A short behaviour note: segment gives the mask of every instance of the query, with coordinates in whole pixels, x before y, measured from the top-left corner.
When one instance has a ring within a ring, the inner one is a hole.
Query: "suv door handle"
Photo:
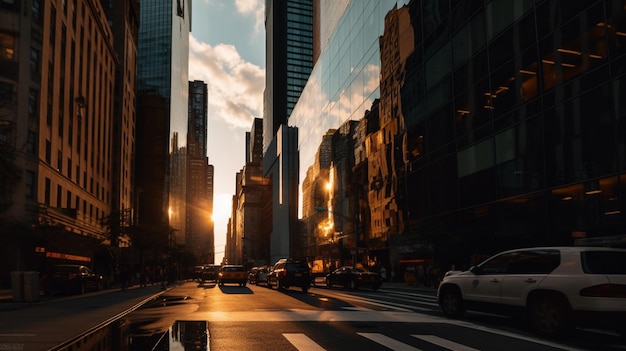
[[[499,283],[500,282],[499,279],[495,279],[495,278],[491,280],[490,283]]]
[[[529,278],[524,281],[527,283],[536,283],[536,280],[532,278]]]

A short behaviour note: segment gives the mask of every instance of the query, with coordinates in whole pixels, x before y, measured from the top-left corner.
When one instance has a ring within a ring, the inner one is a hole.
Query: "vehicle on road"
[[[376,291],[382,284],[382,277],[377,273],[369,271],[363,268],[359,268],[351,266],[343,266],[326,275],[325,281],[328,288],[330,288],[335,285],[340,285],[344,287],[356,290],[362,287],[368,287]]]
[[[243,265],[223,265],[218,274],[217,283],[220,287],[226,284],[238,284],[242,287],[245,287],[247,282],[247,274],[245,269]]]
[[[626,331],[626,249],[616,249],[601,247],[540,247],[511,250],[502,252],[465,271],[452,271],[447,273],[438,287],[438,302],[445,315],[452,317],[461,317],[467,309],[512,314],[522,312],[536,331],[547,336],[558,336],[574,326],[590,326],[614,329],[623,335]]]
[[[46,276],[44,289],[46,294],[51,295],[62,293],[73,293],[82,294],[88,291],[96,291],[103,288],[104,281],[103,276],[95,273],[89,268],[85,266],[72,264],[59,264],[51,267]]]
[[[268,274],[267,281],[267,285],[271,290],[274,286],[278,289],[287,289],[291,286],[297,286],[301,288],[303,292],[307,292],[309,290],[311,283],[311,275],[310,268],[306,261],[290,259],[279,259],[274,265]]]
[[[263,285],[268,286],[268,275],[270,270],[268,266],[262,266],[261,268],[260,266],[256,273],[255,284],[256,286]]]
[[[208,281],[213,282],[217,281],[218,276],[219,272],[221,266],[219,265],[210,264],[203,266],[203,268],[201,278],[202,283],[203,282]]]
[[[204,268],[204,266],[200,265],[198,266],[194,266],[193,270],[193,274],[192,279],[195,280],[201,281]]]

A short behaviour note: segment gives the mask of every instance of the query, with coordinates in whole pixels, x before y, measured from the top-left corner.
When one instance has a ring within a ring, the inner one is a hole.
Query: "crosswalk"
[[[358,333],[356,334],[367,339],[375,343],[395,351],[420,351],[423,350],[390,337],[381,333]],[[457,351],[479,351],[478,349],[449,340],[433,335],[414,335],[412,337],[445,349]],[[298,351],[325,351],[325,349],[303,333],[283,333],[283,335]]]

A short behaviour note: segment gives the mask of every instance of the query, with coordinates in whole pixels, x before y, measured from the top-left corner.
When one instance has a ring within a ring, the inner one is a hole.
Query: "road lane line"
[[[282,335],[297,349],[301,351],[327,351],[320,346],[311,339],[304,334],[298,333],[283,333]]]
[[[445,339],[438,337],[434,335],[411,335],[414,337],[435,345],[445,348],[449,350],[458,351],[478,351],[480,350],[461,344]]]
[[[357,333],[357,334],[377,343],[381,345],[389,348],[395,351],[421,351],[421,350],[410,345],[406,344],[384,335],[379,333]]]

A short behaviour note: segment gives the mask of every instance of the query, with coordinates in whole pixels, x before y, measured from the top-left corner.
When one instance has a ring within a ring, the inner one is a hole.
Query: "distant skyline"
[[[262,118],[263,106],[263,93],[265,85],[265,51],[264,0],[195,0],[192,7],[192,29],[189,42],[189,81],[202,80],[208,84],[208,152],[209,163],[215,167],[214,209],[215,231],[215,262],[220,263],[223,258],[228,219],[231,212],[231,199],[235,192],[235,174],[243,168],[245,161],[245,133],[250,130],[255,117]]]

